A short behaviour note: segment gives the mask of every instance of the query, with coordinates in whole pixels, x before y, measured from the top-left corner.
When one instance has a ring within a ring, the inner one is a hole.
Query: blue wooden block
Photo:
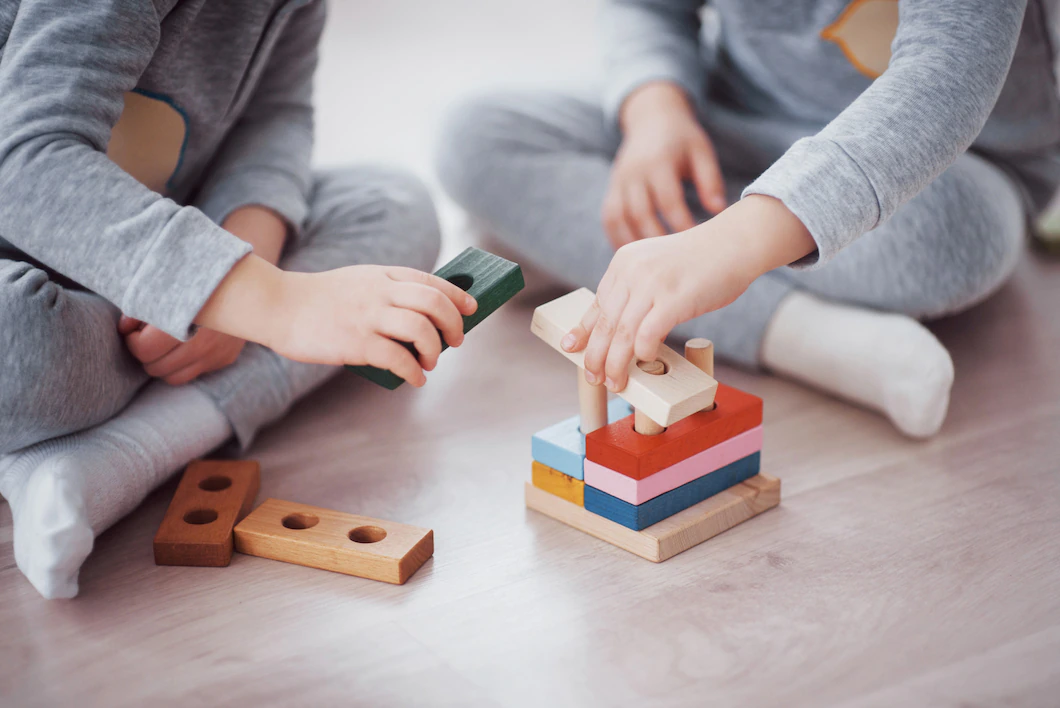
[[[531,445],[532,458],[538,462],[579,480],[584,479],[585,439],[579,429],[580,417],[576,415],[551,426],[533,435]],[[615,398],[608,403],[608,421],[616,421],[631,414],[631,409],[623,399]]]
[[[752,477],[760,471],[760,452],[757,452],[638,505],[634,505],[587,485],[584,490],[584,501],[585,509],[634,530],[639,531]]]

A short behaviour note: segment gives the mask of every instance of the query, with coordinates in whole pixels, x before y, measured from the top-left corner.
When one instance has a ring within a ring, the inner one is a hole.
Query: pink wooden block
[[[584,464],[584,480],[586,484],[632,504],[638,505],[745,457],[761,450],[763,443],[763,429],[760,425],[640,480],[622,474],[587,459]]]

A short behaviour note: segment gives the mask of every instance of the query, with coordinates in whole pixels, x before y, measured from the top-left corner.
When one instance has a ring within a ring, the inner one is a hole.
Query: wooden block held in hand
[[[533,485],[579,506],[584,506],[584,493],[585,485],[583,481],[562,473],[537,461],[532,461],[532,481]]]
[[[529,484],[525,484],[525,502],[527,507],[551,517],[572,527],[653,562],[660,562],[691,548],[779,504],[781,485],[778,479],[760,474],[641,531],[635,531],[600,516]]]
[[[717,382],[665,345],[661,345],[658,357],[666,367],[666,373],[655,376],[639,369],[634,361],[630,363],[627,387],[617,394],[660,426],[667,427],[693,413],[713,404]],[[582,288],[538,307],[534,313],[531,328],[533,333],[582,369],[584,369],[584,352],[570,353],[563,350],[560,343],[564,335],[578,324],[595,297],[588,289]]]
[[[233,547],[233,529],[237,522],[249,513],[260,487],[260,465],[254,461],[201,460],[190,463],[184,473],[154,540],[154,557],[157,565],[224,567],[230,563]]]
[[[268,499],[237,525],[235,532],[236,550],[245,554],[402,585],[434,554],[433,530],[274,499]]]
[[[586,436],[586,458],[605,467],[636,479],[642,479],[761,424],[763,417],[762,399],[723,384],[718,384],[714,408],[695,413],[669,427],[660,434],[652,436],[640,435],[634,431],[632,416],[612,423]]]
[[[502,306],[524,287],[523,275],[519,265],[477,248],[469,247],[455,258],[435,272],[436,275],[456,285],[476,299],[478,307],[474,314],[463,317],[463,333],[467,333],[483,320]],[[405,381],[391,372],[371,366],[348,366],[350,370],[390,390],[395,389]],[[418,355],[413,344],[401,342],[417,359]],[[442,344],[443,351],[449,347],[443,339]]]

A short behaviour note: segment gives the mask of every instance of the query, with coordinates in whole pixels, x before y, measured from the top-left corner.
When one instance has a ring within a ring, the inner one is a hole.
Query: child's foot
[[[222,444],[232,433],[228,422],[210,398],[194,386],[170,387],[161,383],[151,383],[120,415],[93,429],[43,442],[0,459],[0,492],[9,502],[13,514],[15,559],[18,567],[45,598],[72,598],[78,593],[77,573],[92,548],[94,537],[137,506],[151,490],[184,464]]]
[[[796,291],[784,299],[767,328],[762,349],[763,362],[771,369],[841,397],[882,412],[905,434],[917,438],[929,437],[938,432],[947,413],[954,371],[949,353],[930,331],[911,317],[833,303]]]

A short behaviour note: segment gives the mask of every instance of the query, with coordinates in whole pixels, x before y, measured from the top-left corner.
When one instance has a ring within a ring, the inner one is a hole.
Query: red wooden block
[[[634,431],[634,416],[629,416],[586,435],[586,459],[635,479],[642,479],[761,424],[763,417],[763,403],[760,398],[719,383],[715,397],[715,409],[693,414],[670,426],[661,434],[652,436],[642,435]]]

